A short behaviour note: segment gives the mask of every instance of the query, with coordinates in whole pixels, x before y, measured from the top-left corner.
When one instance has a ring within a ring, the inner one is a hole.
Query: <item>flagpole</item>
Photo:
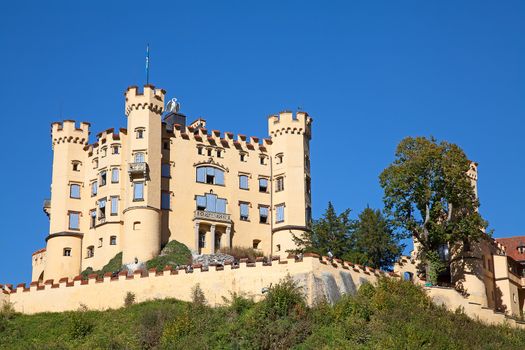
[[[146,85],[150,84],[149,83],[149,44],[147,44],[146,57]]]

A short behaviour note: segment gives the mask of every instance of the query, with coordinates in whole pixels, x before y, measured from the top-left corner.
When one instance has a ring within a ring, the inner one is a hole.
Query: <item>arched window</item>
[[[145,160],[144,153],[140,152],[136,152],[134,157],[135,159],[135,163],[143,163]]]
[[[196,169],[196,182],[203,183],[219,185],[224,185],[224,171],[218,168],[207,166],[201,166]]]

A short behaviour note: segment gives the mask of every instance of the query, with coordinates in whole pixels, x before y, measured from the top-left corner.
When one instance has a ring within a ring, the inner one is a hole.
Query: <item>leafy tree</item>
[[[330,201],[326,210],[320,219],[314,220],[311,231],[301,234],[301,236],[293,236],[294,242],[299,248],[291,252],[314,252],[325,256],[330,250],[336,257],[342,257],[352,249],[352,245],[351,234],[355,223],[349,217],[350,209],[347,209],[338,215]]]
[[[438,142],[435,138],[416,137],[408,137],[401,141],[397,148],[394,162],[380,174],[380,183],[384,190],[384,198],[385,208],[392,220],[394,227],[400,229],[407,237],[412,235],[419,245],[418,250],[419,258],[426,262],[428,278],[429,265],[439,266],[439,251],[443,244],[462,242],[474,242],[480,239],[487,224],[477,210],[479,204],[471,182],[467,175],[471,163],[461,148],[454,144],[444,141]]]
[[[390,225],[379,210],[375,210],[367,207],[359,214],[359,218],[355,225],[355,229],[352,234],[353,248],[345,257],[348,260],[375,268],[384,268],[389,269],[394,263],[401,253],[403,246],[399,244],[400,235],[395,234]]]

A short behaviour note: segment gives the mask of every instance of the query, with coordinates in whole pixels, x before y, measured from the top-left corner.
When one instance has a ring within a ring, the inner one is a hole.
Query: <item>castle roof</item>
[[[513,236],[515,237],[499,238],[494,239],[499,243],[506,247],[506,255],[517,261],[525,261],[525,252],[521,254],[517,247],[523,246],[525,243],[525,236]]]

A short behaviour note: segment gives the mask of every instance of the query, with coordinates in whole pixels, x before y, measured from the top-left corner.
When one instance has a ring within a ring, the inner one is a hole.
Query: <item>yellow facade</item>
[[[173,239],[185,243],[195,254],[216,252],[221,247],[239,246],[256,248],[266,255],[288,255],[287,251],[294,248],[292,236],[309,229],[311,212],[309,149],[312,119],[305,112],[283,112],[268,118],[269,139],[206,130],[206,121],[199,119],[189,126],[172,122],[170,117],[185,118],[181,113],[164,111],[165,91],[146,84],[143,89],[131,86],[125,93],[125,110],[128,126],[119,130],[108,129],[96,135],[95,142],[89,143],[90,124],[68,120],[52,124],[53,170],[50,201],[46,201],[44,209],[50,218],[50,229],[46,248],[38,254],[38,263],[33,262],[33,280],[45,280],[76,276],[88,267],[99,269],[118,253],[123,252],[123,263],[146,261],[158,255],[162,247]]]

